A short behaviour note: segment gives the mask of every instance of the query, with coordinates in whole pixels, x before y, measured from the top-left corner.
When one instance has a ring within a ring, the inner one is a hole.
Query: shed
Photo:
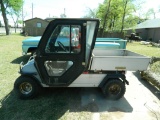
[[[24,31],[27,35],[32,36],[42,36],[42,35],[46,28],[49,23],[49,21],[41,19],[42,18],[31,18],[33,19],[29,19],[23,22],[25,23]]]
[[[126,29],[124,30],[128,32],[126,33],[129,34],[133,33],[133,30],[135,30],[135,31],[142,39],[143,40],[145,41],[150,40],[153,42],[159,42],[160,38],[160,19],[153,19],[151,20],[147,20],[139,24],[132,28]]]

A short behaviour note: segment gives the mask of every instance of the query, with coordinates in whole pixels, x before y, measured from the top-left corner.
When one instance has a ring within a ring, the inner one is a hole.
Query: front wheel
[[[21,76],[18,78],[17,79],[14,84],[14,87],[15,91],[20,99],[29,99],[33,98],[37,95],[39,90],[39,86],[35,80],[27,76]]]
[[[106,98],[113,100],[117,100],[121,98],[125,93],[126,87],[125,89],[125,84],[121,81],[117,79],[113,79],[111,80],[110,80],[106,83],[102,89],[103,92]]]

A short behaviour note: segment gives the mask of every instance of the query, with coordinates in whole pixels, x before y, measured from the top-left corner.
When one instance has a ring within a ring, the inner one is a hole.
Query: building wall
[[[42,20],[38,18],[34,18],[34,19],[26,21],[25,22],[25,26],[24,31],[30,36],[42,36],[42,35],[45,30],[45,29],[47,26],[49,22]],[[38,26],[39,25],[42,27],[38,27],[37,24],[38,22]]]
[[[148,31],[147,29],[137,29],[136,32],[140,34],[139,35],[142,39],[142,40],[146,41],[147,37]]]
[[[156,28],[154,40],[156,42],[160,42],[160,28]]]
[[[142,39],[142,40],[146,41],[150,39],[151,38],[153,42],[158,42],[160,39],[160,28],[145,28],[143,29],[136,29],[135,32],[136,33],[140,34],[139,35]],[[127,30],[127,33],[125,34],[129,35],[134,32],[132,31],[134,30]]]
[[[148,29],[148,37],[147,35],[148,39],[151,38],[153,42],[158,42],[160,39],[160,28],[151,28],[153,29]]]

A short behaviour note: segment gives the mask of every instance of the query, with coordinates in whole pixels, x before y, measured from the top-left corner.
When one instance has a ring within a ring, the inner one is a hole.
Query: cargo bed
[[[94,49],[96,50],[93,50],[92,58],[90,66],[90,70],[102,70],[106,71],[107,70],[111,71],[120,70],[137,71],[137,70],[142,71],[147,70],[148,64],[149,66],[150,58],[133,52],[126,50],[100,50]]]

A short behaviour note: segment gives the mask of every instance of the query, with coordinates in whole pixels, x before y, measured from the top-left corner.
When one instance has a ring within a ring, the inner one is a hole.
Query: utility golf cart
[[[102,91],[107,98],[114,100],[120,99],[124,94],[126,89],[124,85],[130,83],[126,80],[125,73],[126,70],[139,70],[141,71],[146,70],[149,63],[150,58],[141,55],[125,50],[103,50],[99,49],[94,50],[94,47],[97,33],[99,26],[99,19],[55,19],[49,23],[39,43],[37,51],[35,56],[31,57],[28,62],[24,66],[21,62],[20,68],[20,72],[21,76],[15,81],[14,88],[16,92],[21,99],[27,99],[35,97],[39,91],[40,87],[98,87],[102,88]]]

